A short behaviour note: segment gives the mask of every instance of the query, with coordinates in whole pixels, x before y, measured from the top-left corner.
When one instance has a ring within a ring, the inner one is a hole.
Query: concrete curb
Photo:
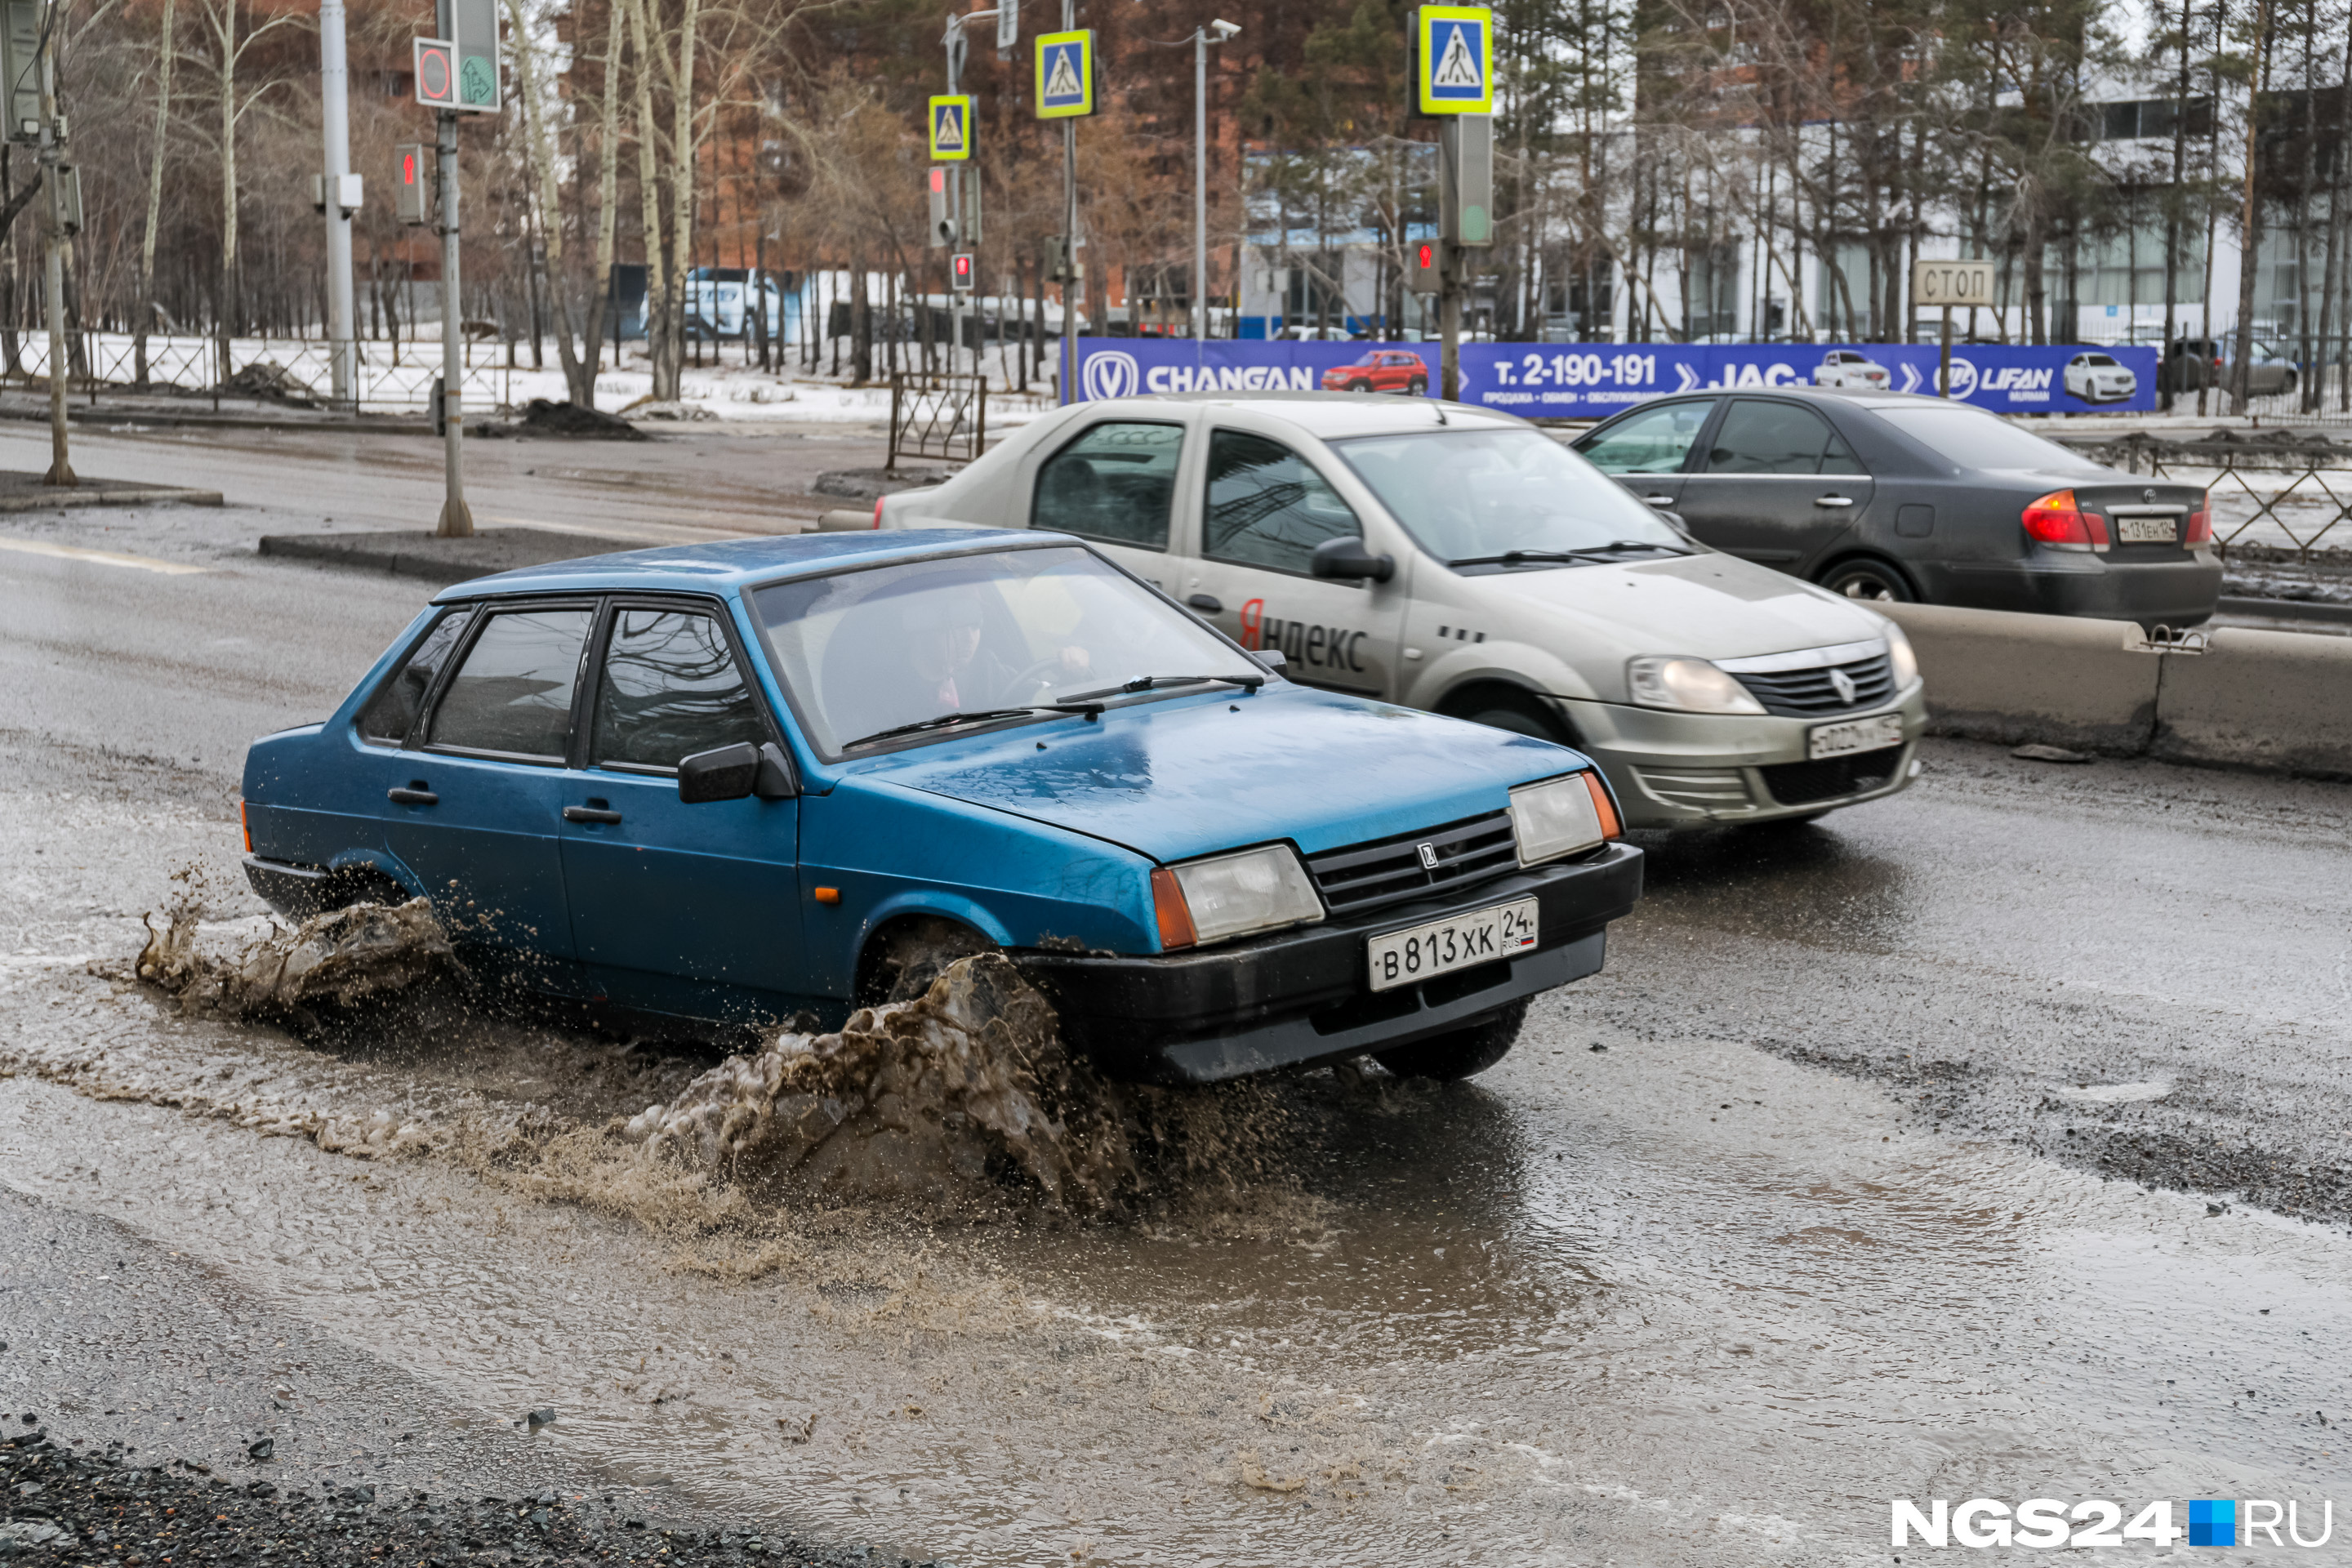
[[[104,507],[126,507],[172,505],[223,506],[224,498],[221,492],[119,482],[83,480],[78,488],[51,489],[0,488],[0,514]]]
[[[2133,623],[1918,605],[1875,605],[1905,629],[1920,658],[1933,732],[2012,744],[2039,742],[2101,752],[2352,779],[2352,638],[2315,634],[2228,627],[2189,634],[2179,644],[2151,644]]]

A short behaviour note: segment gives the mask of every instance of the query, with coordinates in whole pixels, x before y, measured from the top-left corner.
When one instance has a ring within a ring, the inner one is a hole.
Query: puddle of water
[[[27,1077],[0,1083],[0,1158],[13,1179],[198,1248],[243,1282],[498,1412],[563,1408],[547,1439],[580,1444],[641,1477],[667,1476],[756,1518],[785,1498],[800,1524],[982,1564],[1055,1559],[1284,1564],[1306,1558],[1693,1563],[1877,1560],[1890,1496],[2200,1496],[2226,1474],[2242,1495],[2320,1496],[2352,1471],[2309,1411],[2352,1409],[2326,1349],[2352,1330],[2341,1238],[2264,1216],[2206,1216],[2200,1201],[2110,1186],[2000,1148],[1903,1136],[1889,1108],[1855,1087],[1724,1044],[1610,1037],[1602,1058],[1559,1002],[1538,1011],[1527,1047],[1481,1085],[1438,1091],[1314,1078],[1282,1085],[1291,1183],[1238,1225],[1170,1211],[1119,1224],[913,1224],[870,1204],[827,1226],[667,1229],[534,1197],[492,1162],[473,1174],[438,1160],[360,1163],[156,1105],[103,1104]],[[411,1079],[408,1066],[333,1059],[254,1032],[154,1017],[152,1005],[88,977],[52,984],[44,1023],[114,1013],[110,1047],[214,1073],[238,1061],[313,1112],[349,1115]],[[661,1092],[579,1042],[541,1032],[468,1066],[438,1057],[442,1116],[503,1104],[525,1078],[595,1080],[613,1106],[677,1101],[697,1063],[667,1063]]]

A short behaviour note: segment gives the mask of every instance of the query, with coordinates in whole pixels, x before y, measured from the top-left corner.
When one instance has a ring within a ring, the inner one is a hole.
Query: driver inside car
[[[941,715],[1052,700],[1055,684],[1087,674],[1092,661],[1085,646],[1066,643],[1045,661],[1033,658],[1018,628],[1004,615],[990,617],[979,589],[958,589],[947,593],[913,595],[901,606],[898,617],[914,683]]]

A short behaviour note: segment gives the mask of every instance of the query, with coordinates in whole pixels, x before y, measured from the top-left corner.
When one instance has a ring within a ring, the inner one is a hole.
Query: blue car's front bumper
[[[1146,1081],[1199,1083],[1384,1049],[1466,1026],[1510,1004],[1593,973],[1602,967],[1607,923],[1630,912],[1641,890],[1641,851],[1614,843],[1589,858],[1509,874],[1453,896],[1383,910],[1375,917],[1328,922],[1234,943],[1162,956],[1128,957],[1026,952],[1013,955],[1024,972],[1055,1003],[1066,1038],[1110,1075]],[[1367,938],[1529,895],[1538,900],[1538,946],[1535,952],[1380,994],[1369,990]]]

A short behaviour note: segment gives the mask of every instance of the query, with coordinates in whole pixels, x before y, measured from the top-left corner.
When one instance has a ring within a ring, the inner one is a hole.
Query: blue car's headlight
[[[1320,921],[1325,913],[1318,892],[1294,851],[1286,845],[1274,845],[1185,862],[1153,872],[1152,882],[1162,950],[1198,945],[1285,926]]]
[[[1580,773],[1511,790],[1508,802],[1521,866],[1530,866],[1595,847],[1617,833],[1615,816],[1599,782],[1589,773]]]

